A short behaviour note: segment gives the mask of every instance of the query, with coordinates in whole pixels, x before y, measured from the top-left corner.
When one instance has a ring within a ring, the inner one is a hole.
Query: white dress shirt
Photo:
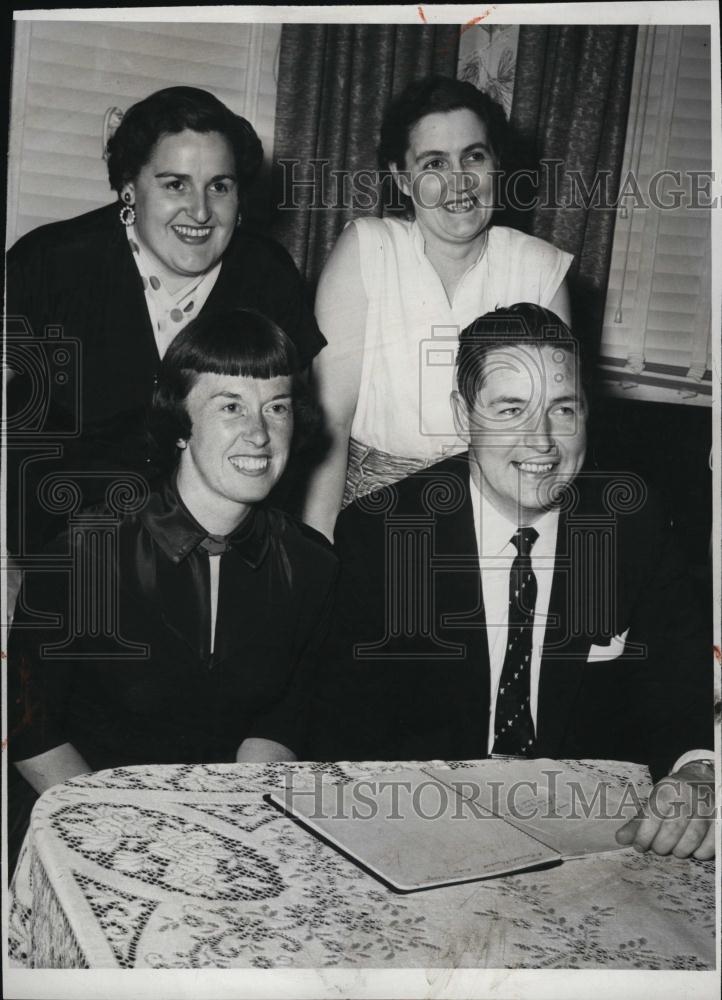
[[[511,540],[519,526],[498,512],[471,482],[472,507],[479,557],[491,677],[488,749],[490,754],[493,746],[496,701],[507,645],[509,588],[509,577],[512,563],[518,552]],[[539,536],[531,550],[532,569],[537,579],[537,595],[532,633],[532,647],[530,685],[530,711],[536,729],[540,668],[554,568],[559,515],[558,510],[550,510],[533,524]]]
[[[479,559],[490,667],[490,702],[487,753],[491,753],[494,741],[496,700],[506,652],[508,627],[509,581],[512,562],[518,553],[511,539],[520,526],[500,514],[475,485],[472,478],[470,483],[473,516]],[[532,569],[537,579],[537,595],[532,633],[532,648],[530,682],[530,709],[536,732],[541,660],[554,570],[559,514],[554,508],[541,516],[533,525],[539,536],[531,550]],[[675,762],[674,771],[690,761],[715,757],[712,750],[695,749],[686,753]],[[623,647],[624,636],[618,638]]]

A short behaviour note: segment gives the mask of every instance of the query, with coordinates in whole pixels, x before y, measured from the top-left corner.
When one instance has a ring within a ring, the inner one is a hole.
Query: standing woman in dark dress
[[[162,357],[176,334],[195,316],[235,307],[254,308],[286,330],[305,368],[325,344],[306,301],[300,276],[286,251],[268,237],[240,228],[240,198],[258,173],[264,153],[252,126],[205,90],[175,86],[155,93],[129,108],[108,147],[109,180],[120,201],[69,220],[40,227],[20,239],[8,254],[7,307],[9,330],[23,330],[8,343],[7,364],[14,376],[9,392],[8,548],[19,554],[35,551],[40,542],[63,526],[52,513],[50,472],[81,473],[74,479],[85,503],[102,500],[109,474],[145,471],[143,414],[150,401]],[[36,374],[45,368],[43,384]]]

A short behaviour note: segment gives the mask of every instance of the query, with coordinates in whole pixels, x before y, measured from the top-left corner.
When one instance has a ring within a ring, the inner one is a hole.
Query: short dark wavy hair
[[[120,192],[124,184],[135,180],[143,166],[149,161],[154,146],[162,136],[179,133],[187,129],[201,133],[218,132],[226,138],[232,148],[236,170],[236,179],[240,190],[247,188],[257,175],[263,160],[263,147],[254,129],[246,119],[234,113],[212,94],[199,88],[180,86],[157,91],[128,109],[116,131],[107,144],[109,184],[113,190]]]
[[[492,352],[515,346],[559,346],[573,353],[576,359],[583,389],[588,403],[591,397],[591,379],[581,344],[564,321],[555,313],[539,305],[525,302],[496,309],[476,319],[464,329],[460,335],[456,366],[456,379],[458,390],[469,410],[473,409],[484,379],[486,357]]]
[[[491,97],[468,82],[442,76],[431,76],[410,84],[390,103],[385,114],[381,130],[378,151],[379,167],[386,172],[392,163],[403,169],[410,142],[410,131],[424,117],[430,114],[465,109],[472,111],[486,127],[489,143],[501,170],[506,155],[508,131],[507,121],[503,108]]]
[[[151,462],[158,472],[168,472],[176,465],[180,452],[176,441],[191,437],[192,427],[185,401],[201,374],[208,373],[266,379],[284,375],[293,377],[294,451],[310,444],[320,425],[320,410],[300,374],[301,368],[296,348],[291,340],[275,322],[255,310],[235,308],[217,312],[203,312],[186,326],[172,341],[163,359],[149,417],[148,427]]]

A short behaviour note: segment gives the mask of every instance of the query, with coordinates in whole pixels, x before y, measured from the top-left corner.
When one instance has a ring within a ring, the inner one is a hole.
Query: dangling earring
[[[136,213],[134,208],[130,201],[131,197],[129,193],[126,192],[122,199],[127,203],[121,207],[119,215],[120,220],[125,227],[129,227],[135,224],[136,218]]]
[[[237,216],[235,224],[236,228],[240,227],[242,223],[242,214],[240,210],[239,210],[237,214]]]
[[[187,441],[184,439],[179,438],[176,443],[177,447],[182,450],[186,448],[187,446]]]

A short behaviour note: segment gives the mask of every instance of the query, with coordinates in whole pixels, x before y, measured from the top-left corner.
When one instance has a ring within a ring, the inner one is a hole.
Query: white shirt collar
[[[480,557],[490,557],[504,555],[515,555],[516,551],[510,540],[519,526],[498,511],[476,486],[471,476],[470,483],[473,515]],[[550,509],[532,525],[537,531],[539,536],[532,551],[533,556],[555,556],[559,514],[559,509]]]

